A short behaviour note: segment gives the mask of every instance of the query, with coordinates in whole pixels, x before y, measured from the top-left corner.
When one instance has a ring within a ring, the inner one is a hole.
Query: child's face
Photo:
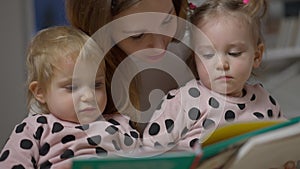
[[[201,82],[208,88],[218,93],[230,96],[238,97],[242,97],[242,90],[246,82],[250,76],[253,68],[255,68],[259,66],[263,52],[263,45],[254,45],[254,39],[251,35],[251,29],[249,25],[239,20],[243,18],[230,16],[219,16],[208,21],[204,24],[198,24],[197,26],[207,37],[206,39],[200,38],[195,38],[195,57],[197,69]]]
[[[91,62],[86,62],[75,68],[80,70],[75,73],[77,74],[73,76],[74,67],[76,62],[71,59],[64,59],[60,62],[59,67],[61,69],[55,69],[50,86],[48,88],[44,98],[50,112],[58,118],[62,120],[85,124],[91,122],[95,121],[100,115],[103,111],[106,105],[107,99],[105,85],[105,75],[103,69],[99,69],[95,78],[95,74],[92,67],[93,67]]]

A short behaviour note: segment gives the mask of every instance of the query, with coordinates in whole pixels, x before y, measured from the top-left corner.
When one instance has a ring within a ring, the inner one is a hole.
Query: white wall
[[[31,1],[29,0],[5,0],[0,2],[0,18],[1,22],[0,31],[0,49],[1,53],[0,70],[0,106],[1,110],[0,125],[0,150],[9,136],[15,125],[19,122],[26,116],[25,105],[25,92],[24,88],[25,78],[25,50],[30,34],[31,27],[30,14],[31,9],[30,5]]]

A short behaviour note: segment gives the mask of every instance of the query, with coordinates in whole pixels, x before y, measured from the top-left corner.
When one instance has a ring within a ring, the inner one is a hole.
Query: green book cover
[[[164,153],[160,155],[145,157],[110,157],[100,158],[80,159],[76,159],[73,161],[73,165],[72,169],[132,169],[136,168],[149,169],[155,169],[159,168],[168,169],[190,169],[193,164],[198,164],[197,157],[195,153],[191,152],[167,152],[169,153]]]

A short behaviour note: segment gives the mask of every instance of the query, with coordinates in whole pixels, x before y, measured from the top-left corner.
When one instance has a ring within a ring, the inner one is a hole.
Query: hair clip
[[[190,10],[192,10],[196,9],[197,6],[191,2],[189,2],[188,5]]]
[[[249,2],[249,0],[243,0],[244,5],[245,4],[248,4]]]
[[[203,4],[205,0],[188,0],[188,7],[191,12],[195,10],[197,7],[201,6],[201,4]]]

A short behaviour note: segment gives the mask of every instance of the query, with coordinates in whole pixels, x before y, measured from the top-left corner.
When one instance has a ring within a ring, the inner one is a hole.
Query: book
[[[155,169],[159,168],[168,169],[192,169],[198,166],[200,156],[195,152],[168,152],[158,155],[152,156],[130,157],[111,157],[97,158],[93,158],[77,159],[73,160],[73,164],[72,169],[128,169],[133,169],[137,168],[144,169]]]
[[[175,152],[168,152],[153,156],[127,157],[107,157],[74,159],[72,169],[112,169],[116,168],[129,169],[135,168],[152,169],[160,168],[167,169],[242,169],[254,168],[257,169],[281,169],[280,167],[287,165],[297,165],[300,169],[300,117],[296,117],[290,120],[260,121],[234,123],[218,128],[202,143],[202,155],[200,160],[200,151],[190,152],[185,152],[181,151]]]
[[[212,133],[210,140],[214,140],[207,143],[205,143],[203,147],[203,156],[197,169],[215,169],[219,168],[230,169],[264,168],[268,169],[270,168],[275,169],[280,168],[289,162],[295,164],[300,162],[300,117],[296,117],[286,121],[270,121],[252,122],[233,124],[217,129],[213,135]],[[239,132],[234,131],[238,134],[234,136],[227,131],[235,129],[239,130],[244,127],[244,130]],[[225,134],[221,132],[226,130]],[[220,135],[224,135],[221,138]]]
[[[224,140],[243,134],[260,129],[278,124],[284,121],[280,120],[269,120],[267,121],[252,121],[248,122],[230,123],[229,125],[223,126],[214,131],[202,144],[203,147],[205,147],[214,143]]]
[[[263,134],[252,138],[242,146],[236,156],[232,159],[230,163],[227,164],[225,168],[235,169],[239,169],[241,168],[245,169],[260,168],[281,168],[291,162],[294,163],[298,163],[300,160],[300,146],[299,148],[300,140],[300,123],[295,124],[297,125],[290,126]],[[295,169],[300,167],[299,165],[294,164]]]

